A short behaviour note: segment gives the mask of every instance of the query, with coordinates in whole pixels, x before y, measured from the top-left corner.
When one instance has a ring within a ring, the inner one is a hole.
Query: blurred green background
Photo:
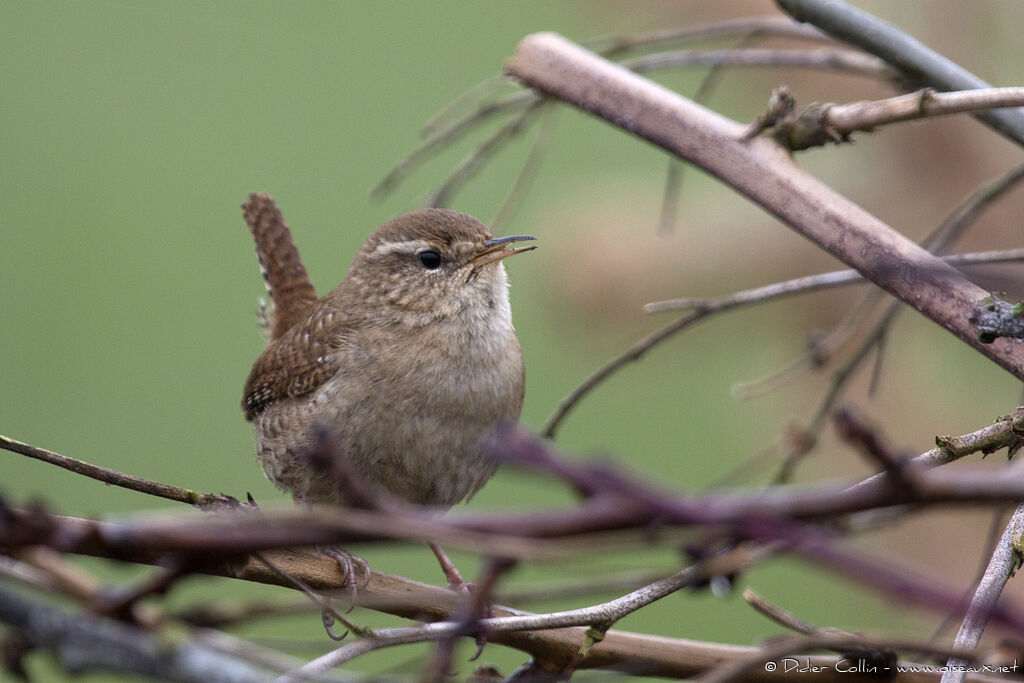
[[[243,382],[263,343],[254,312],[264,289],[239,206],[250,191],[267,190],[278,200],[320,293],[336,286],[365,236],[385,219],[411,208],[488,134],[483,130],[421,169],[383,203],[369,200],[369,189],[417,143],[421,124],[461,93],[499,70],[522,36],[538,30],[556,30],[573,39],[775,11],[771,2],[392,2],[5,2],[0,3],[0,150],[0,434],[146,478],[270,502],[287,500],[265,481],[255,461],[252,434],[238,407]],[[715,294],[836,267],[835,262],[728,190],[694,171],[687,171],[675,232],[656,232],[666,160],[659,150],[568,109],[559,115],[551,145],[524,205],[502,232],[536,234],[542,248],[509,263],[514,311],[528,370],[524,424],[538,430],[559,400],[592,370],[661,322],[639,312],[646,300]],[[807,376],[765,399],[737,403],[730,385],[770,373],[800,354],[809,331],[835,326],[856,299],[851,289],[715,318],[653,352],[599,389],[565,422],[557,444],[572,453],[604,455],[663,486],[681,490],[703,488],[777,440],[791,422],[806,423],[826,385],[825,377]],[[1021,151],[967,118],[889,128],[849,146],[806,153],[801,163],[911,237],[921,237],[976,185],[1021,161]],[[925,320],[903,315],[891,336],[880,392],[868,403],[862,376],[847,398],[878,419],[895,444],[913,451],[927,449],[935,434],[970,432],[1017,405],[1020,387],[1011,377]],[[1024,8],[1011,0],[967,3],[922,1],[856,3],[894,22],[996,85],[1019,85],[1024,53],[1018,35]],[[742,582],[820,626],[926,635],[939,617],[905,610],[793,561],[778,561],[745,575]],[[8,453],[0,453],[0,492],[15,505],[37,500],[58,512],[93,517],[172,507]],[[899,529],[858,541],[966,586],[985,547],[985,516],[958,512],[915,519]],[[676,595],[625,620],[620,627],[680,637],[748,644],[779,630],[731,596],[700,594]],[[788,82],[801,102],[887,96],[886,87],[858,78],[764,70],[730,72],[708,105],[745,122],[762,112],[771,88]],[[450,204],[486,221],[493,217],[528,150],[529,133],[472,181]],[[563,487],[517,472],[502,472],[469,504],[475,507],[565,505],[573,499]],[[513,585],[639,567],[670,567],[677,560],[666,550],[518,570]],[[1020,191],[984,217],[963,249],[1019,246]],[[374,568],[438,582],[438,572],[426,548],[387,549],[358,547]],[[262,599],[282,592],[211,579],[191,582],[169,598],[180,606],[215,596]],[[302,656],[327,650],[316,616],[253,627],[247,634],[304,641]],[[849,451],[828,441],[799,474],[803,478],[866,471]],[[416,649],[369,658],[364,666],[415,672]],[[694,69],[657,77],[690,96],[705,74]],[[483,656],[508,672],[524,658],[490,646]],[[476,559],[457,554],[460,565],[472,575]],[[766,471],[752,470],[745,482],[764,483]],[[85,562],[90,569],[115,578],[103,563]],[[55,676],[39,656],[29,664]],[[396,621],[360,613],[375,624]]]

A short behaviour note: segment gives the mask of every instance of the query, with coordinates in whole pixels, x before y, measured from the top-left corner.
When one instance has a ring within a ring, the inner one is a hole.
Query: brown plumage
[[[269,479],[301,501],[344,503],[341,485],[306,458],[316,427],[329,429],[362,479],[408,501],[445,507],[473,494],[492,475],[496,465],[481,455],[477,442],[485,431],[501,421],[518,419],[523,400],[524,374],[520,349],[511,322],[503,258],[533,247],[507,248],[528,236],[494,239],[478,220],[454,211],[427,208],[386,222],[368,237],[341,284],[321,299],[310,299],[306,274],[279,212],[269,233],[271,255],[264,254],[257,230],[253,230],[274,308],[269,345],[254,365],[246,384],[242,406],[247,419],[254,422],[260,462]],[[273,203],[266,195],[252,195],[246,206],[256,203]]]
[[[270,340],[276,339],[305,316],[318,298],[299,255],[298,251],[281,213],[273,199],[267,193],[252,193],[242,206],[243,216],[257,245],[257,252],[266,287],[274,306],[274,312],[268,334]]]

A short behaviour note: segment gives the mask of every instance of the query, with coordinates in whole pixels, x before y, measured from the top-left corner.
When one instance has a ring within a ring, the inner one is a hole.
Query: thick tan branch
[[[773,214],[812,241],[1002,366],[1017,377],[1024,380],[1024,345],[1020,341],[1001,339],[996,345],[983,345],[966,317],[976,302],[989,294],[948,265],[860,207],[800,169],[779,145],[767,139],[745,140],[743,127],[669,90],[600,57],[553,33],[528,35],[519,45],[515,56],[506,66],[507,72],[529,86],[588,111],[696,165],[720,179]]]

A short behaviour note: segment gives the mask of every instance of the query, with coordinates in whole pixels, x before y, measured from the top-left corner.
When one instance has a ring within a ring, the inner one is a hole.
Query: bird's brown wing
[[[293,326],[280,337],[270,343],[253,366],[245,386],[242,407],[247,420],[251,420],[274,401],[303,395],[314,391],[337,372],[340,361],[337,341],[344,337],[344,329],[348,325],[345,315],[329,308],[321,301],[314,305],[308,317]]]

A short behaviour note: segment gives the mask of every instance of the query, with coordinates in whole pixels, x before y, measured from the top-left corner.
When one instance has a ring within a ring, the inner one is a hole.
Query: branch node
[[[1024,338],[1024,302],[1011,303],[1005,299],[1005,293],[994,292],[978,301],[968,316],[968,320],[978,333],[978,340],[984,344],[992,344],[997,338],[1006,337],[1019,339]]]
[[[835,105],[832,103],[813,103],[800,110],[792,112],[777,123],[771,132],[771,137],[778,143],[790,151],[798,151],[826,145],[829,143],[838,144],[850,142],[850,134],[839,130],[828,121],[828,112]]]
[[[764,114],[758,116],[750,125],[742,137],[743,142],[748,142],[765,130],[773,127],[786,117],[791,115],[795,108],[796,100],[787,86],[780,86],[773,89],[769,98],[768,108]]]

